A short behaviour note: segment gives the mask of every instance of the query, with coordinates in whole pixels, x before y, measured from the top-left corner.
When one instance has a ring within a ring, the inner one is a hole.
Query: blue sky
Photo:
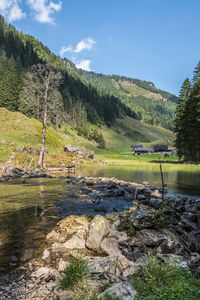
[[[78,67],[104,74],[117,74],[152,81],[160,88],[178,94],[181,84],[186,77],[192,77],[192,73],[195,66],[200,59],[200,20],[199,16],[200,10],[200,0],[194,0],[79,0],[0,0],[0,13],[5,16],[6,21],[10,22],[23,32],[34,35],[54,52],[73,61]]]

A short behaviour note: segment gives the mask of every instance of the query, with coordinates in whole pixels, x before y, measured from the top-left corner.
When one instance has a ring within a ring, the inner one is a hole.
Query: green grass
[[[63,277],[60,282],[60,287],[63,289],[70,289],[74,290],[78,284],[82,283],[88,276],[89,275],[88,264],[87,260],[86,260],[81,257],[73,257],[71,260],[69,265],[66,269]]]
[[[135,300],[195,300],[200,299],[200,281],[196,278],[188,271],[186,269],[159,263],[156,258],[152,258],[149,262],[147,266],[143,268],[140,275],[136,278],[134,278],[133,285],[138,293]]]
[[[0,118],[1,122],[0,139],[0,164],[8,160],[13,152],[16,154],[16,160],[18,161],[19,165],[25,163],[27,154],[20,153],[16,150],[18,146],[24,146],[27,148],[34,147],[40,149],[42,126],[41,122],[33,118],[29,118],[21,113],[17,112],[12,112],[4,108],[0,108]],[[63,163],[68,163],[71,159],[71,157],[67,157],[63,149],[64,145],[69,144],[84,146],[89,146],[90,144],[88,140],[82,137],[78,137],[76,132],[72,130],[67,128],[67,135],[61,132],[57,132],[54,128],[47,127],[46,136],[46,147],[50,151],[50,155],[45,155],[45,163],[50,164],[50,166],[59,166]],[[33,158],[37,161],[37,157]]]
[[[137,143],[143,143],[148,146],[150,142],[154,144],[157,143],[163,144],[161,143],[173,144],[174,134],[170,131],[161,127],[150,125],[138,120],[129,117],[125,117],[125,118],[117,120],[116,124],[110,128],[102,127],[101,131],[103,135],[106,142],[106,148],[116,151],[116,149],[128,149],[132,144]]]

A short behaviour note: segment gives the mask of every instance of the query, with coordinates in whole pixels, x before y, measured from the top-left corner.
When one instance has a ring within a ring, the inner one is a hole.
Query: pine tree
[[[187,133],[187,122],[186,120],[188,116],[187,117],[186,105],[189,100],[191,92],[191,84],[189,79],[187,77],[183,83],[180,90],[176,113],[175,124],[176,139],[175,143],[177,151],[177,153],[180,159],[184,154],[184,149],[187,143],[187,138],[188,140]]]
[[[194,84],[199,81],[197,80],[200,80],[200,61],[199,61],[193,72],[193,81],[192,79],[193,83]]]

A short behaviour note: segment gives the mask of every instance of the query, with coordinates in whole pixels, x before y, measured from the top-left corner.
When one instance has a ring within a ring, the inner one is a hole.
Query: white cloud
[[[47,23],[54,24],[54,20],[53,16],[55,12],[59,11],[62,7],[62,3],[61,1],[55,2],[47,0],[27,0],[27,2],[32,10],[34,11],[35,19],[40,22],[43,23]]]
[[[15,5],[11,7],[10,12],[8,16],[8,21],[11,22],[22,19],[22,18],[26,16],[26,14],[22,12],[21,8],[19,7],[17,3],[15,4],[13,4]]]
[[[19,20],[26,16],[26,15],[22,10],[20,7],[20,4],[21,0],[0,0],[0,14],[2,14],[9,22],[13,22],[14,21]]]
[[[91,38],[87,38],[82,40],[76,45],[74,52],[77,53],[78,53],[86,49],[88,50],[92,49],[93,45],[96,43],[95,40],[94,40]]]
[[[61,57],[67,52],[73,52],[73,49],[71,45],[67,46],[66,48],[66,46],[62,46],[60,50],[59,54]]]
[[[82,69],[87,71],[91,71],[91,66],[90,68],[91,60],[83,60],[85,59],[81,60],[76,64],[76,66],[78,69]]]

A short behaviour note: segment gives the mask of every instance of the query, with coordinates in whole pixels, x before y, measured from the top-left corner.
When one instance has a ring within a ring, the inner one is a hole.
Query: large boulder
[[[100,248],[101,243],[104,238],[109,234],[110,230],[110,225],[109,221],[102,216],[100,215],[96,215],[92,221],[90,225],[86,242],[86,247],[93,250],[98,251]]]
[[[84,236],[85,236],[89,226],[90,220],[91,222],[91,217],[83,216],[78,216],[72,215],[68,217],[67,217],[59,222],[55,228],[46,236],[47,240],[60,243],[63,243],[68,240],[71,236],[75,234],[81,238],[82,240]]]
[[[135,289],[133,287],[132,281],[124,281],[126,282],[122,282],[111,285],[111,287],[105,290],[103,293],[99,295],[99,299],[104,296],[109,295],[109,299],[120,299],[118,298],[125,300],[133,300],[135,297],[137,293]]]
[[[153,226],[154,225],[155,225],[157,217],[157,212],[153,209],[147,206],[143,205],[139,205],[131,214],[130,216],[130,220],[135,227],[139,229],[148,228]]]
[[[94,157],[94,152],[90,150],[85,149],[87,148],[71,145],[68,145],[64,146],[64,151],[67,152],[73,153],[75,155],[81,158],[85,159],[89,158],[93,159]]]

